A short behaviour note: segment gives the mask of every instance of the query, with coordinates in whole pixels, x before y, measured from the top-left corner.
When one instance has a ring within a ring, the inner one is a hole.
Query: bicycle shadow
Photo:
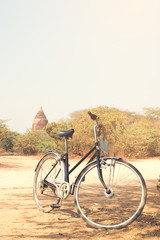
[[[121,235],[125,234],[134,235],[134,239],[140,239],[150,237],[160,237],[160,208],[159,210],[160,202],[160,193],[157,191],[156,186],[156,180],[148,180],[147,182],[146,180],[148,194],[147,195],[147,202],[145,207],[141,215],[130,225],[125,228],[121,229],[106,230],[102,229],[93,229],[94,233],[96,232],[98,233],[93,236],[97,237],[99,233],[102,236],[107,234],[108,237],[108,235],[117,238],[117,235],[123,236]],[[70,198],[65,204],[65,208],[64,209],[60,209],[60,213],[64,216],[73,218],[74,220],[78,218],[79,218],[79,214],[76,211],[76,209],[71,209],[71,205],[73,205],[73,203]],[[91,230],[93,228],[89,226],[85,223],[86,227]],[[126,200],[123,204],[127,206],[127,198]],[[74,236],[75,239],[78,239],[78,237]],[[63,219],[59,218],[60,222]],[[90,233],[90,237],[92,236],[91,232]],[[65,221],[63,221],[63,224],[65,224]],[[143,229],[143,232],[140,230]]]
[[[146,227],[147,225],[146,232],[144,233],[138,234],[138,236],[140,236],[143,238],[150,236],[150,238],[153,237],[159,237],[160,239],[160,192],[157,191],[156,184],[156,180],[148,180],[147,182],[146,180],[147,188],[147,202],[144,210],[142,214],[137,220],[139,224],[143,225],[143,227]]]
[[[10,190],[3,190],[2,193],[5,193],[3,199],[1,199],[1,209],[3,212],[3,207],[4,205],[13,216],[14,227],[18,229],[16,234],[17,238],[23,233],[25,238],[28,239],[77,239],[77,240],[85,238],[92,239],[106,239],[110,240],[117,239],[132,239],[139,240],[145,238],[152,239],[150,238],[159,239],[160,237],[160,193],[156,189],[156,181],[151,180],[146,181],[148,193],[147,203],[141,215],[131,224],[125,228],[119,229],[108,230],[91,228],[80,218],[74,205],[74,196],[69,196],[63,204],[61,208],[54,211],[48,214],[40,212],[36,207],[31,189],[15,189],[14,192],[10,193]],[[124,202],[125,205],[127,205],[127,198]],[[6,235],[10,240],[10,235]],[[11,239],[16,239],[13,235]],[[12,198],[12,201],[9,200]],[[32,232],[31,229],[31,225],[32,227]]]

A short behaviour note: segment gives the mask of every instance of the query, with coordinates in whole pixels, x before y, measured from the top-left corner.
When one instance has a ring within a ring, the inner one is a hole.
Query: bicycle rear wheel
[[[107,193],[99,178],[98,174],[97,163],[96,161],[90,164],[82,171],[77,180],[75,184],[76,186],[74,194],[75,204],[80,215],[90,226],[97,228],[104,228],[108,229],[115,228],[121,228],[126,226],[131,223],[139,216],[143,209],[146,201],[146,196],[147,194],[145,181],[139,171],[135,167],[128,163],[122,160],[114,158],[105,158],[101,160],[100,167],[104,181],[106,185],[110,191]]]
[[[59,186],[64,180],[64,165],[63,161],[61,161],[60,155],[57,153],[52,153],[45,155],[40,161],[36,169],[34,180],[33,189],[33,193],[35,201],[39,209],[44,212],[49,212],[53,209],[52,205],[58,206],[59,200],[60,202],[59,193]]]

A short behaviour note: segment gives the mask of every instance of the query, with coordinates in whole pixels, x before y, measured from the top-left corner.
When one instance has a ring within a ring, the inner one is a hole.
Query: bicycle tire
[[[36,204],[41,211],[46,213],[52,211],[53,209],[53,203],[56,206],[59,200],[58,187],[64,180],[64,163],[65,162],[61,161],[61,157],[58,153],[54,152],[45,155],[39,162],[36,168],[35,173],[33,187],[33,193]],[[52,170],[46,179],[48,183],[52,183],[49,185],[45,184],[44,179],[51,169],[53,169]]]
[[[109,183],[109,180],[112,181],[112,186],[110,186],[110,195],[106,193],[105,189],[100,180],[98,176],[97,161],[92,162],[82,170],[75,183],[74,198],[75,205],[79,214],[91,227],[98,228],[112,229],[121,228],[125,227],[133,222],[141,213],[145,205],[147,196],[147,191],[145,182],[140,172],[131,164],[120,159],[112,158],[103,158],[100,163],[103,178],[106,185]],[[110,175],[112,178],[108,179]]]

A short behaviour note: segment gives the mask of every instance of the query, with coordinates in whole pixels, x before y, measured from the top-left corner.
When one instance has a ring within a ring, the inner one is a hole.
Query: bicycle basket
[[[108,142],[102,137],[100,140],[100,146],[103,151],[107,153],[108,153]]]

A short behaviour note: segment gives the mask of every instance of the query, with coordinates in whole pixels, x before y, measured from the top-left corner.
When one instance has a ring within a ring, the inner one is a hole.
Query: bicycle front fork
[[[105,194],[110,195],[112,193],[112,186],[114,175],[115,166],[115,162],[114,158],[110,158],[104,157],[103,159],[97,158],[97,165],[98,175],[101,182],[105,190]],[[107,173],[107,183],[105,183],[103,176],[102,168],[103,170],[103,168],[107,170],[108,170]]]

